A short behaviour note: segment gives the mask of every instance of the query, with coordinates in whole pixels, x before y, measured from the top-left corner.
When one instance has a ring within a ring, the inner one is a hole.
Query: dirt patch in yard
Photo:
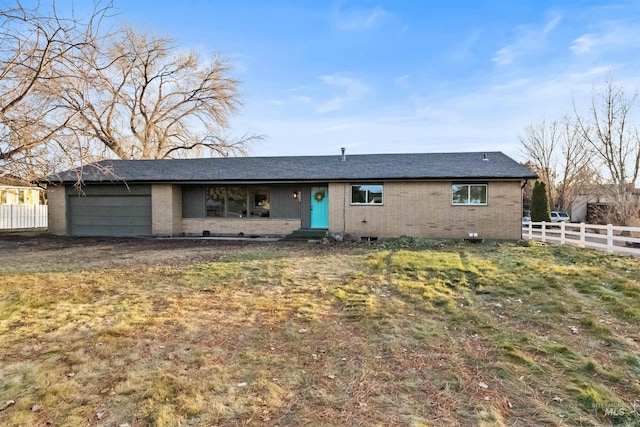
[[[271,248],[275,250],[313,250],[317,245],[303,243],[275,242],[261,242],[249,240],[218,240],[202,238],[186,239],[122,238],[98,237],[68,237],[54,236],[42,233],[0,233],[0,271],[42,272],[53,268],[57,271],[74,271],[95,268],[114,268],[132,266],[147,266],[171,264],[175,266],[201,262],[210,262],[218,260],[236,249]]]

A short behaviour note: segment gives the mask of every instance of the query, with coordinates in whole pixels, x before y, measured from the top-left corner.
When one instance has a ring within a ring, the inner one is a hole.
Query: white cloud
[[[456,45],[449,51],[448,56],[451,60],[458,61],[464,61],[474,54],[474,48],[479,40],[482,34],[482,30],[476,30],[467,37],[463,42]]]
[[[338,73],[321,76],[316,83],[293,89],[287,95],[271,97],[290,100],[293,95],[306,105],[287,102],[295,119],[286,114],[286,108],[257,111],[249,117],[242,117],[242,122],[257,128],[257,133],[269,135],[270,139],[253,146],[256,155],[303,155],[338,154],[343,145],[349,153],[459,151],[485,151],[500,150],[517,159],[522,159],[518,138],[525,126],[543,119],[554,119],[573,112],[573,102],[579,112],[588,108],[594,89],[601,87],[609,73],[614,72],[615,81],[631,90],[637,88],[638,47],[631,44],[640,38],[640,27],[620,26],[620,32],[614,32],[612,26],[586,21],[580,31],[563,24],[562,34],[555,34],[564,19],[557,13],[534,26],[519,27],[516,37],[496,53],[495,63],[504,65],[518,61],[533,53],[539,53],[564,36],[565,49],[557,49],[536,67],[492,67],[459,79],[447,76],[426,83],[417,70],[408,66],[399,73],[388,77],[385,85],[375,88],[357,75]],[[624,55],[579,55],[579,53],[609,52],[604,47],[625,46],[619,51]],[[401,99],[408,91],[397,89],[410,82],[412,96]],[[472,47],[480,33],[474,33],[467,40]],[[574,47],[570,52],[568,41],[573,39]],[[242,131],[243,125],[233,127]],[[623,32],[630,35],[623,40]],[[471,53],[482,50],[472,48]]]
[[[399,86],[403,87],[407,87],[408,85],[408,83],[409,75],[404,75],[400,76],[393,78],[394,83]]]
[[[498,66],[503,66],[508,65],[514,62],[516,58],[528,52],[538,50],[544,47],[546,43],[548,35],[557,27],[562,20],[562,16],[558,14],[554,14],[548,18],[546,22],[540,26],[522,26],[518,28],[519,32],[518,38],[508,45],[498,50],[495,54],[493,60]]]
[[[543,30],[543,34],[547,35],[553,31],[561,21],[562,20],[562,16],[560,15],[556,15],[551,17],[544,26]]]
[[[574,82],[583,81],[588,81],[593,80],[594,76],[598,78],[600,82],[604,82],[607,75],[612,72],[612,67],[609,65],[605,65],[601,66],[597,66],[592,68],[582,70],[579,72],[569,73],[568,76],[569,79]]]
[[[340,10],[340,8],[336,8],[335,13],[337,21],[337,28],[343,31],[362,31],[370,29],[380,22],[383,18],[390,13],[379,5],[372,9],[360,9],[353,11]]]
[[[587,53],[592,50],[596,43],[592,34],[585,34],[575,39],[573,43],[570,48],[573,51],[578,54],[582,54]]]
[[[584,34],[574,39],[570,49],[576,54],[582,55],[587,54],[592,54],[598,51],[603,51],[622,48],[628,46],[636,48],[640,37],[640,28],[638,24],[619,21],[607,22],[592,32]]]
[[[369,92],[369,88],[363,83],[357,79],[346,77],[340,74],[322,76],[321,79],[325,85],[341,89],[342,93],[334,96],[316,108],[315,112],[321,114],[339,110],[346,106],[360,100]]]
[[[307,155],[338,154],[342,146],[352,153],[475,151],[502,151],[518,160],[522,158],[517,136],[525,126],[545,118],[551,119],[572,113],[572,100],[579,109],[588,105],[594,86],[601,85],[608,71],[607,67],[577,68],[554,74],[495,78],[495,83],[487,83],[463,90],[455,90],[449,87],[393,105],[374,106],[358,113],[344,113],[337,115],[323,115],[292,120],[282,116],[260,114],[252,119],[245,117],[246,123],[258,127],[258,133],[269,135],[269,141],[256,143],[253,148],[256,155]],[[355,81],[339,74],[322,78],[325,84],[345,89]],[[339,105],[339,100],[334,100],[324,107]],[[242,125],[233,128],[243,129]]]
[[[288,101],[291,101],[296,104],[311,104],[313,99],[309,96],[301,94],[300,92],[307,91],[310,89],[307,87],[295,87],[293,88],[287,89],[283,91]]]
[[[309,96],[301,95],[292,95],[291,98],[293,100],[300,103],[308,104],[312,102],[312,100]]]
[[[343,108],[346,101],[346,97],[334,97],[326,102],[320,106],[316,108],[315,112],[318,114],[322,114],[330,112],[339,110]]]
[[[507,65],[512,63],[516,56],[515,51],[513,46],[508,46],[497,51],[493,59],[493,60],[497,65],[502,66]]]

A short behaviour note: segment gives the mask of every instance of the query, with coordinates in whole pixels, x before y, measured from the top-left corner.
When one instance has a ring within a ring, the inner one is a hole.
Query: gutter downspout
[[[346,210],[347,202],[348,184],[344,182],[343,197],[343,229],[342,231],[343,237],[346,232]]]
[[[348,184],[344,182],[343,191],[343,229],[342,231],[343,237],[346,232],[346,212],[347,200]],[[344,162],[346,161],[346,148],[342,146],[341,151],[341,161]]]
[[[521,204],[520,215],[522,215],[523,211],[523,192],[524,188],[528,183],[528,178],[525,178],[524,182],[521,187],[521,195],[520,200]],[[520,224],[520,237],[521,241],[523,239],[522,230],[522,220],[521,218],[519,222]]]

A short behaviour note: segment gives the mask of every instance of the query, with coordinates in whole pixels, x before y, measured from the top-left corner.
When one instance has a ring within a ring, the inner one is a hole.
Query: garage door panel
[[[151,202],[150,197],[146,196],[82,196],[73,198],[75,207],[118,207],[141,206],[151,206]]]
[[[151,215],[151,206],[141,207],[132,206],[134,207],[125,206],[111,207],[100,206],[98,207],[75,207],[74,211],[76,216],[81,217],[99,217],[103,216],[108,217],[117,217],[121,216],[126,217],[134,217]]]
[[[93,217],[82,216],[74,218],[73,224],[75,225],[92,226],[90,225],[103,226],[113,225],[116,226],[143,226],[148,225],[148,221],[146,218],[132,217],[118,216],[120,217]]]
[[[69,196],[70,216],[70,229],[72,235],[97,236],[128,236],[151,235],[152,231],[151,221],[151,197],[138,195],[132,196],[105,196]]]

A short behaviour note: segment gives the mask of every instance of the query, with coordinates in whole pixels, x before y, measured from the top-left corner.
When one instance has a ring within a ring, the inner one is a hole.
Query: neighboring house
[[[14,177],[5,176],[0,178],[0,205],[38,205],[45,204],[44,189],[35,186],[27,182]]]
[[[314,229],[372,238],[408,235],[430,238],[466,238],[475,232],[478,238],[497,239],[521,239],[522,187],[526,180],[537,178],[532,171],[500,152],[483,153],[392,154],[285,157],[252,157],[162,160],[106,160],[82,169],[83,195],[73,187],[79,177],[79,171],[67,171],[48,178],[49,232],[62,235],[144,236],[215,235],[285,235],[299,229]]]
[[[602,223],[606,223],[606,215],[611,206],[615,205],[615,201],[611,196],[612,190],[606,186],[593,187],[577,196],[570,210],[571,222],[583,222],[597,224]],[[631,204],[635,206],[640,210],[640,188],[635,188],[631,194]]]

